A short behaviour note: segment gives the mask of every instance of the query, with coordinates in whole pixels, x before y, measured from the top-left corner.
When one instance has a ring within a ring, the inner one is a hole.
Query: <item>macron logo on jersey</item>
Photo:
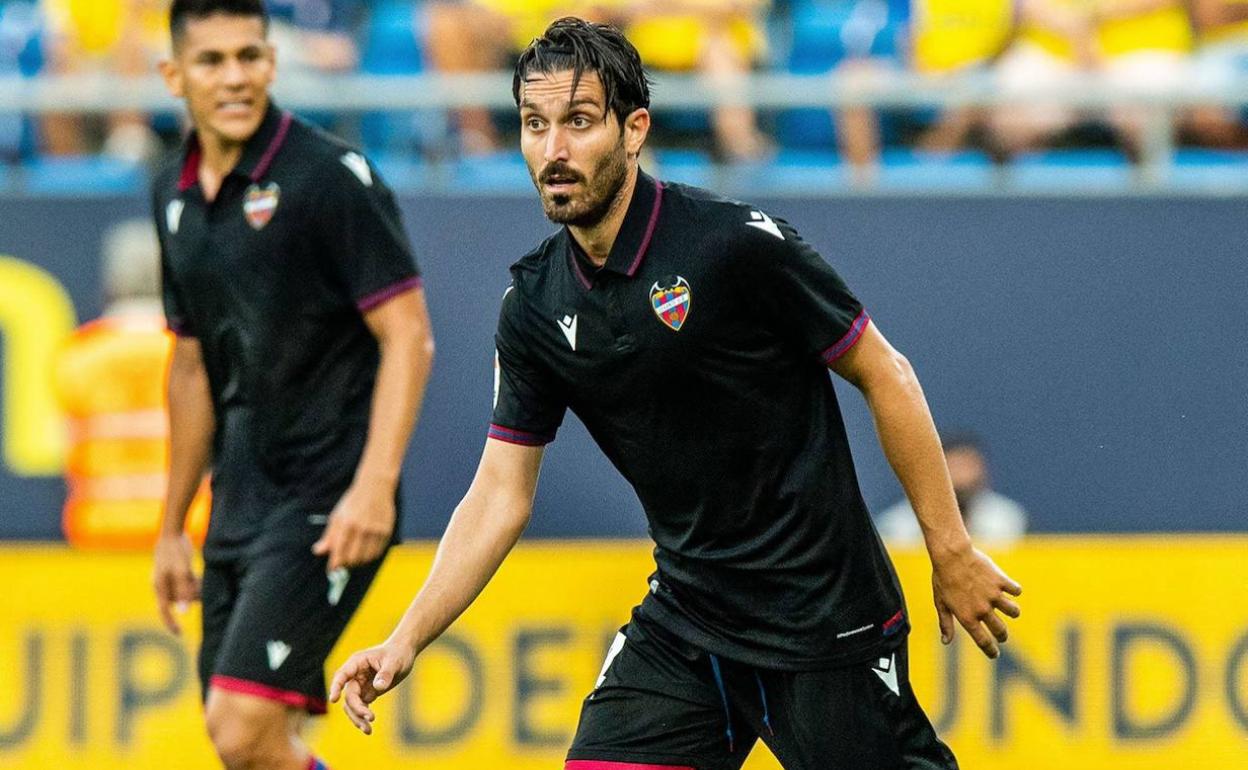
[[[185,206],[184,200],[176,199],[169,202],[166,208],[166,222],[168,231],[172,234],[177,234],[180,226],[180,222]]]
[[[355,152],[349,152],[340,157],[341,162],[367,187],[371,187],[373,183],[372,173],[367,161],[363,156]]]
[[[328,582],[327,601],[330,606],[338,606],[350,578],[348,569],[343,567],[339,567],[328,574]]]
[[[872,668],[873,671],[896,696],[900,695],[894,654],[888,658],[879,658],[878,665]]]
[[[573,351],[576,351],[576,342],[578,319],[576,315],[570,316],[566,315],[561,319],[557,319],[558,324]]]
[[[766,214],[758,210],[751,212],[751,221],[747,222],[746,224],[769,234],[781,240],[785,240],[785,237],[773,220]]]
[[[266,645],[268,664],[271,670],[276,671],[285,662],[291,651],[291,647],[283,641],[277,640],[269,640]]]

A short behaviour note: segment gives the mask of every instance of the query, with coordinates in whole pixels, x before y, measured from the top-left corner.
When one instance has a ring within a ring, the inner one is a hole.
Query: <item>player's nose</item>
[[[568,146],[566,141],[567,135],[560,127],[555,126],[548,130],[545,145],[543,159],[548,163],[556,161],[566,162],[569,158]]]

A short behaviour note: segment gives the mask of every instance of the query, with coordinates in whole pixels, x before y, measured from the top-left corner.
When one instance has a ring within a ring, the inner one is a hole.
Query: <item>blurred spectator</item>
[[[42,19],[34,0],[0,0],[0,76],[23,75],[27,76],[35,74],[42,65],[42,52],[40,42],[42,31]],[[26,142],[25,121],[21,115],[9,113],[0,113],[0,163],[15,162],[23,153]]]
[[[1081,73],[1100,72],[1115,92],[1146,95],[1173,90],[1184,82],[1186,58],[1192,43],[1191,27],[1183,0],[1022,0],[1018,37],[998,66],[999,84],[1003,94],[1029,103],[1011,103],[993,112],[993,129],[999,148],[1009,155],[1042,148],[1087,117],[1081,111],[1043,101],[1042,94],[1072,87]],[[1142,144],[1148,116],[1145,108],[1127,106],[1111,108],[1105,116],[1128,150],[1137,154]]]
[[[168,48],[167,14],[168,0],[42,0],[48,23],[48,58],[51,71],[57,74],[97,73],[130,77],[149,75]],[[112,113],[101,127],[79,115],[57,114],[47,116],[43,122],[44,145],[47,152],[56,155],[77,155],[93,150],[90,134],[101,131],[105,153],[135,161],[150,156],[158,147],[145,115],[128,111]]]
[[[655,70],[700,72],[730,87],[763,58],[766,48],[761,22],[771,0],[677,0],[634,2],[619,0],[469,0],[460,2],[439,0],[429,3],[429,55],[436,70],[444,72],[478,72],[509,68],[515,56],[553,20],[567,14],[624,27],[648,67]],[[759,130],[752,107],[726,106],[712,110],[711,122],[720,154],[732,160],[757,158],[766,153],[770,144]],[[461,145],[466,153],[491,152],[499,146],[498,133],[486,109],[462,109],[458,115]]]
[[[856,0],[842,32],[846,58],[839,69],[851,89],[904,70],[934,77],[961,75],[985,69],[1006,46],[1011,33],[1014,10],[1012,0]],[[966,107],[934,115],[923,111],[887,110],[893,129],[910,136],[922,150],[947,152],[957,149],[983,120],[984,110]],[[879,112],[869,107],[848,107],[838,113],[840,151],[862,180],[870,179],[879,160],[883,132]]]
[[[982,546],[1002,546],[1014,543],[1024,536],[1027,525],[1027,515],[1018,503],[992,490],[987,465],[980,441],[971,435],[960,435],[944,440],[945,456],[958,504],[967,528],[974,542]],[[877,519],[877,526],[882,537],[892,545],[920,545],[923,541],[921,530],[909,501],[904,499],[882,512]]]
[[[767,47],[763,24],[771,0],[650,0],[646,2],[626,2],[622,0],[599,0],[589,15],[607,14],[614,23],[624,28],[648,67],[657,71],[702,73],[722,89],[739,92],[743,87],[744,76],[766,59]],[[711,125],[719,154],[727,161],[758,160],[771,151],[771,141],[759,130],[755,111],[751,106],[719,106],[711,111]]]
[[[165,408],[165,380],[174,338],[166,329],[160,299],[159,245],[150,219],[124,221],[110,229],[104,237],[103,260],[106,306],[103,316],[80,327],[59,353],[54,372],[55,390],[70,422],[70,443],[66,471],[68,494],[63,514],[63,528],[68,541],[77,547],[149,547],[157,536],[168,461],[168,426]],[[206,485],[192,506],[189,530],[200,543],[207,526],[208,499]]]
[[[1199,87],[1212,90],[1227,90],[1248,75],[1248,0],[1191,0],[1190,4],[1196,44],[1193,66],[1194,79]],[[1215,106],[1194,109],[1188,121],[1188,127],[1194,138],[1202,144],[1215,147],[1241,147],[1248,141],[1240,111]]]
[[[267,0],[266,5],[271,16],[269,39],[276,46],[279,64],[284,70],[307,71],[321,73],[350,72],[358,67],[360,57],[356,41],[356,33],[366,10],[364,0]]]

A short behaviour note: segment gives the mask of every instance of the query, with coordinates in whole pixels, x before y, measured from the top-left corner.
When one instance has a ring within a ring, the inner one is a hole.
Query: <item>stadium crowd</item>
[[[1248,70],[1248,0],[643,0],[270,0],[281,67],[311,72],[397,74],[500,71],[553,17],[574,14],[623,26],[653,71],[699,73],[728,84],[750,72],[837,73],[848,86],[901,72],[945,79],[969,73],[989,79],[1005,103],[946,109],[849,107],[832,111],[809,108],[761,111],[745,105],[668,112],[660,122],[659,146],[720,161],[767,162],[788,157],[833,159],[869,176],[882,160],[919,153],[974,154],[995,163],[1075,148],[1119,156],[1124,165],[1140,157],[1146,117],[1138,105],[1085,109],[1044,101],[1042,96],[1096,72],[1111,88],[1146,96],[1189,84],[1213,91],[1231,85]],[[0,76],[90,73],[112,77],[150,74],[166,49],[165,0],[0,0]],[[69,113],[0,114],[0,166],[99,154],[132,162],[148,159],[177,138],[182,128],[174,116],[119,112],[103,117]],[[355,135],[372,154],[443,159],[497,155],[513,147],[514,119],[482,107],[442,113],[368,115],[353,121],[329,113],[318,118],[340,132]],[[1248,149],[1244,118],[1238,111],[1213,104],[1180,111],[1170,123],[1177,146],[1206,154]]]

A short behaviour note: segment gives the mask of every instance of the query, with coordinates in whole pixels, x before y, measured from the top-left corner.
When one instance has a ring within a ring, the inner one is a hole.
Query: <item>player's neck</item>
[[[605,216],[597,223],[589,227],[569,226],[569,230],[592,264],[599,268],[605,265],[628,211],[637,181],[638,167],[637,162],[631,162],[624,182]]]
[[[224,179],[235,167],[241,159],[246,147],[246,142],[235,142],[207,131],[197,131],[197,137],[200,147],[200,162],[198,172],[199,181],[206,197],[210,200],[214,198]]]

